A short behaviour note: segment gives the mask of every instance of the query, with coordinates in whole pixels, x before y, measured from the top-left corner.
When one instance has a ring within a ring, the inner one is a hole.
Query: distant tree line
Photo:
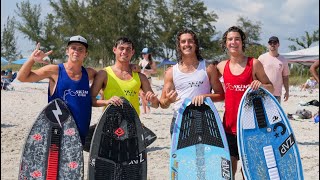
[[[136,53],[133,59],[138,59],[141,50],[145,47],[149,47],[153,49],[154,56],[160,58],[175,59],[175,36],[177,32],[183,28],[189,28],[196,32],[199,37],[202,54],[205,59],[212,59],[215,57],[223,57],[224,53],[220,48],[221,32],[218,32],[214,24],[218,21],[218,15],[213,11],[209,12],[204,4],[201,0],[89,0],[48,0],[53,11],[44,15],[41,14],[41,5],[32,5],[28,0],[16,4],[17,8],[15,12],[20,19],[19,21],[9,17],[6,25],[1,34],[1,40],[6,43],[1,43],[1,56],[5,57],[11,60],[20,55],[21,55],[16,48],[16,43],[14,31],[15,29],[21,32],[25,38],[35,43],[41,42],[41,47],[44,51],[53,50],[54,54],[50,55],[51,61],[55,59],[61,60],[65,60],[65,53],[66,43],[71,35],[83,35],[89,42],[89,56],[85,63],[88,65],[97,65],[101,60],[105,66],[111,64],[114,56],[112,51],[113,43],[119,36],[126,36],[134,41]],[[247,18],[240,16],[237,21],[237,25],[247,33],[249,45],[246,50],[246,54],[257,58],[261,54],[267,51],[266,47],[258,43],[260,41],[261,27],[261,22],[253,22]]]

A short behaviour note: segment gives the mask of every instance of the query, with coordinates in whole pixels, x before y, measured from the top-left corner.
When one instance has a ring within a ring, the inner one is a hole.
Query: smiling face
[[[134,54],[134,50],[131,43],[122,43],[118,44],[115,48],[114,46],[113,51],[115,55],[117,61],[120,62],[130,62],[131,59]]]
[[[229,53],[242,53],[243,51],[243,44],[240,33],[238,32],[234,32],[232,31],[228,33],[226,39],[226,48],[227,48]]]
[[[77,61],[83,61],[87,54],[87,50],[85,46],[83,44],[79,43],[72,43],[67,47],[66,54],[68,55],[69,59],[70,60],[74,62]]]
[[[182,55],[194,55],[196,50],[196,46],[195,41],[192,35],[188,33],[184,34],[183,33],[180,37],[180,43],[179,41],[180,47],[180,49],[182,53]]]

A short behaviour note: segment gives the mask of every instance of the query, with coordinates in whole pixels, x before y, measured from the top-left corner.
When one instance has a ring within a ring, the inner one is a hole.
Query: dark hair
[[[148,53],[148,60],[150,65],[152,65],[153,62],[152,55],[151,53]],[[143,54],[142,53],[142,55],[143,55]]]
[[[122,44],[126,44],[124,43],[131,44],[132,45],[132,49],[134,49],[134,47],[133,40],[132,42],[129,38],[125,37],[121,37],[117,39],[114,45],[115,49],[118,45]]]
[[[242,48],[243,52],[245,52],[246,44],[245,45],[246,39],[247,38],[245,33],[238,27],[237,26],[233,26],[229,28],[228,29],[223,35],[221,45],[222,50],[225,52],[227,48],[226,47],[227,36],[229,32],[238,32],[240,34],[242,43]]]
[[[184,30],[180,30],[177,34],[176,39],[176,47],[177,57],[177,61],[180,62],[182,58],[182,53],[180,49],[180,36],[183,34],[191,34],[195,42],[196,46],[196,54],[198,61],[199,61],[203,59],[200,53],[199,42],[199,41],[196,34],[192,30],[186,29],[182,29]]]

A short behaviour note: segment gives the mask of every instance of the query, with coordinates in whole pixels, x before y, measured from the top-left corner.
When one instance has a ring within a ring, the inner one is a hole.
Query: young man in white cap
[[[31,69],[35,62],[42,63],[46,63],[43,58],[51,54],[52,50],[45,53],[40,49],[40,43],[38,43],[35,49],[29,58],[27,62],[24,63],[19,72],[17,77],[20,82],[36,82],[48,78],[49,82],[48,101],[58,98],[62,99],[68,106],[76,122],[81,138],[82,144],[84,144],[91,120],[91,110],[92,112],[89,81],[94,79],[96,72],[93,68],[84,68],[83,63],[88,53],[88,45],[87,41],[83,36],[78,35],[70,37],[66,50],[66,54],[68,58],[67,62],[56,65],[48,65],[36,70]]]
[[[282,56],[279,54],[278,49],[280,45],[280,43],[278,37],[274,36],[273,36],[269,38],[268,45],[269,52],[266,53],[259,56],[258,59],[262,64],[265,72],[272,83],[274,87],[274,91],[273,94],[280,104],[281,101],[282,87],[283,85],[285,89],[284,100],[285,101],[287,101],[289,97],[289,77],[290,73],[287,60]]]

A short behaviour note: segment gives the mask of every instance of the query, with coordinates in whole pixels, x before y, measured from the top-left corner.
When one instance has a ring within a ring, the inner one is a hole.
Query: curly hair
[[[246,44],[246,40],[247,36],[246,35],[240,28],[236,26],[233,26],[229,28],[228,29],[223,35],[222,40],[220,43],[221,47],[224,53],[225,51],[226,53],[227,49],[226,45],[227,37],[228,33],[231,32],[238,32],[240,34],[242,43],[242,48],[243,52],[245,52]]]
[[[189,29],[182,29],[184,30],[180,30],[177,34],[176,39],[176,44],[177,60],[179,62],[181,62],[182,58],[182,53],[180,47],[180,38],[182,34],[191,34],[195,42],[196,48],[196,54],[198,61],[202,60],[203,59],[200,53],[199,42],[199,41],[196,34],[195,33],[195,32]]]

